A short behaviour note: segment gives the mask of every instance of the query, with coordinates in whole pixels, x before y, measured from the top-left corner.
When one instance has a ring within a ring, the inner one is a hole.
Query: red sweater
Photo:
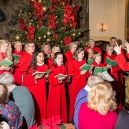
[[[91,110],[87,107],[87,103],[83,103],[80,108],[79,116],[78,120],[79,118],[79,129],[114,129],[116,124],[117,118],[117,113],[113,112],[115,111],[110,111],[105,115],[100,115],[98,112]]]

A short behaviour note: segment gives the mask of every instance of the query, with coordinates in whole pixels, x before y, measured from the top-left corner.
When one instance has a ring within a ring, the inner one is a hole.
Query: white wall
[[[124,41],[124,31],[125,23],[124,25],[125,19],[125,0],[89,0],[89,21],[90,33],[90,37],[96,40],[102,40],[109,41],[110,37],[114,36],[123,41]],[[98,29],[101,22],[102,24],[103,22],[106,27],[106,31],[103,32]]]

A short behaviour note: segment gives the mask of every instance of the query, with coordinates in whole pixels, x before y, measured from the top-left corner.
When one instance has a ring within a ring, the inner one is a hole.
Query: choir
[[[0,74],[7,71],[13,74],[14,80],[16,84],[24,86],[28,88],[32,95],[34,100],[36,111],[36,120],[38,125],[40,125],[43,119],[50,118],[57,115],[60,115],[62,122],[66,123],[72,120],[74,112],[74,106],[78,92],[86,86],[88,77],[94,73],[96,67],[102,68],[106,67],[106,71],[115,79],[113,86],[115,86],[112,88],[116,91],[118,107],[122,102],[122,97],[123,97],[122,93],[123,77],[121,68],[117,65],[114,66],[106,62],[107,57],[113,61],[115,61],[116,55],[114,52],[114,47],[117,39],[113,36],[110,40],[110,44],[107,45],[105,53],[102,53],[101,49],[95,45],[95,41],[93,39],[89,40],[89,46],[84,49],[80,47],[80,45],[78,41],[71,42],[69,46],[69,51],[63,54],[61,50],[60,46],[53,46],[51,50],[50,44],[46,42],[42,44],[41,50],[35,51],[35,44],[32,42],[25,43],[24,50],[22,50],[22,42],[18,41],[13,43],[14,47],[13,54],[11,51],[11,42],[4,40],[0,40],[0,62],[6,58],[7,58],[11,61],[15,62],[14,55],[19,57],[17,63],[8,67],[2,66],[0,64]],[[80,67],[87,63],[91,65],[91,69],[81,70]],[[120,50],[124,53],[122,49]],[[117,59],[119,63],[120,60]],[[48,88],[48,93],[46,92]]]

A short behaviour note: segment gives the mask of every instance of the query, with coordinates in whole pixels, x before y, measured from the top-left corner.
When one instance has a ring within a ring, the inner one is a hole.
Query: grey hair
[[[91,42],[95,42],[94,39],[89,39],[89,44]]]
[[[104,80],[101,75],[97,74],[93,74],[88,78],[87,85],[91,88],[93,88],[96,84],[100,82],[104,82]]]
[[[8,72],[4,72],[4,73],[0,75],[0,83],[2,83],[8,86],[13,84],[14,82],[14,80],[13,75]]]

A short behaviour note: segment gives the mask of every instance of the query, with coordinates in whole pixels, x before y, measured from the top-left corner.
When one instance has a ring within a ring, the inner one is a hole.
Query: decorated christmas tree
[[[19,15],[14,17],[17,19],[19,27],[19,30],[14,29],[10,30],[10,34],[11,32],[14,36],[15,40],[19,40],[25,43],[28,42],[33,42],[38,46],[39,46],[45,42],[50,42],[51,45],[59,45],[64,51],[69,47],[67,47],[71,41],[74,41],[81,37],[85,31],[85,28],[79,28],[78,23],[79,22],[78,15],[79,9],[80,7],[76,5],[72,6],[70,0],[32,0],[27,3],[21,4],[23,5],[19,7]]]

